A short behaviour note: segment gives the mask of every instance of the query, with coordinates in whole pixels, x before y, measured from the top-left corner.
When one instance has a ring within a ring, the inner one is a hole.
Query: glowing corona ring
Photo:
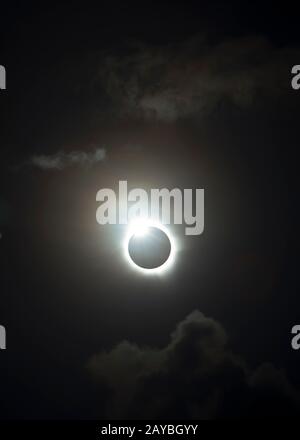
[[[159,222],[155,221],[151,219],[145,219],[139,218],[134,220],[129,224],[124,242],[124,251],[125,257],[128,262],[132,268],[142,273],[149,275],[159,275],[165,273],[174,263],[175,256],[176,250],[175,241],[171,235],[169,231],[164,225]],[[147,231],[147,227],[153,227],[158,229],[164,232],[168,238],[170,242],[171,247],[169,256],[165,262],[161,265],[157,267],[153,268],[144,268],[136,264],[132,259],[129,253],[129,242],[131,238],[135,235],[144,235]]]

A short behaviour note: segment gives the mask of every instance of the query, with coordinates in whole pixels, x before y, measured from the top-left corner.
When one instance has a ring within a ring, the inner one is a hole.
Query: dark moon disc
[[[133,234],[128,243],[128,250],[130,257],[136,265],[146,269],[152,269],[157,268],[164,264],[169,258],[171,250],[171,243],[166,233],[157,227],[148,226],[145,234]]]

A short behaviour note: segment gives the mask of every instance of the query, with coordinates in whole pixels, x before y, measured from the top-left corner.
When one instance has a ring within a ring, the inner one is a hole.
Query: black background
[[[297,50],[299,42],[297,6],[286,2],[282,5],[266,2],[199,2],[125,2],[38,4],[13,2],[1,6],[1,63],[7,69],[7,90],[0,95],[1,182],[0,193],[1,224],[0,257],[0,323],[7,328],[7,351],[0,351],[0,418],[84,418],[110,417],[105,408],[108,391],[95,385],[85,366],[92,354],[107,351],[124,339],[142,346],[164,347],[177,324],[196,308],[221,323],[229,336],[231,350],[243,357],[251,369],[266,361],[284,369],[296,393],[299,386],[299,353],[291,350],[291,327],[299,322],[298,217],[298,152],[299,96],[290,86],[291,68],[299,59],[286,64],[286,93],[279,103],[271,98],[246,110],[224,101],[197,124],[188,118],[170,123],[118,116],[101,86],[89,87],[94,74],[101,68],[101,53],[123,57],[128,49],[125,43],[135,41],[158,48],[168,45],[178,45],[196,35],[206,34],[209,47],[228,39],[237,40],[250,35],[268,39],[273,50],[287,48]],[[150,280],[131,273],[119,254],[120,232],[112,228],[100,231],[95,221],[95,194],[102,187],[115,187],[120,179],[127,179],[134,186],[204,187],[206,191],[206,222],[203,237],[181,237],[184,249],[172,274],[161,280]],[[89,150],[92,145],[107,146],[107,161],[90,169],[69,168],[59,172],[42,170],[26,165],[32,155],[53,154],[60,150]],[[174,404],[173,413],[166,416],[182,417],[181,410]],[[142,149],[128,150],[128,145],[140,145]],[[288,409],[275,411],[287,415]]]

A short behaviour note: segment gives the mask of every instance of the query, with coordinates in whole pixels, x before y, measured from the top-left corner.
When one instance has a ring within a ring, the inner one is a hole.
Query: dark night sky
[[[68,4],[35,7],[29,3],[1,6],[0,63],[7,68],[7,90],[0,95],[0,234],[0,324],[7,328],[7,351],[0,351],[0,418],[96,418],[131,417],[207,418],[293,414],[299,411],[300,385],[298,374],[300,355],[290,347],[292,325],[299,323],[298,238],[298,133],[300,97],[290,86],[292,66],[300,61],[297,13],[292,3],[283,10],[270,2],[142,2],[138,3],[98,2],[97,6]],[[174,269],[161,279],[144,277],[129,270],[121,252],[122,229],[117,226],[100,227],[96,222],[96,192],[103,187],[114,187],[124,178],[134,187],[206,188],[205,234],[186,238],[181,228],[173,228],[181,247]],[[88,166],[71,160],[74,150],[89,154],[98,149],[106,149],[106,158]],[[60,170],[52,164],[65,152]],[[40,158],[50,165],[42,167]]]

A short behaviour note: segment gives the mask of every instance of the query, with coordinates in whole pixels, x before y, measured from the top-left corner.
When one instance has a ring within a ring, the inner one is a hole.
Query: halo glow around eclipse
[[[165,273],[174,263],[175,255],[176,251],[175,242],[168,229],[162,224],[156,221],[149,219],[138,218],[129,223],[124,243],[124,249],[125,257],[128,262],[132,268],[139,272],[149,275],[159,275]],[[142,240],[150,234],[152,228],[156,228],[157,230],[161,231],[165,234],[166,238],[169,242],[170,251],[168,256],[166,260],[160,265],[156,267],[151,268],[143,267],[137,264],[132,258],[129,251],[131,239],[139,238]]]

